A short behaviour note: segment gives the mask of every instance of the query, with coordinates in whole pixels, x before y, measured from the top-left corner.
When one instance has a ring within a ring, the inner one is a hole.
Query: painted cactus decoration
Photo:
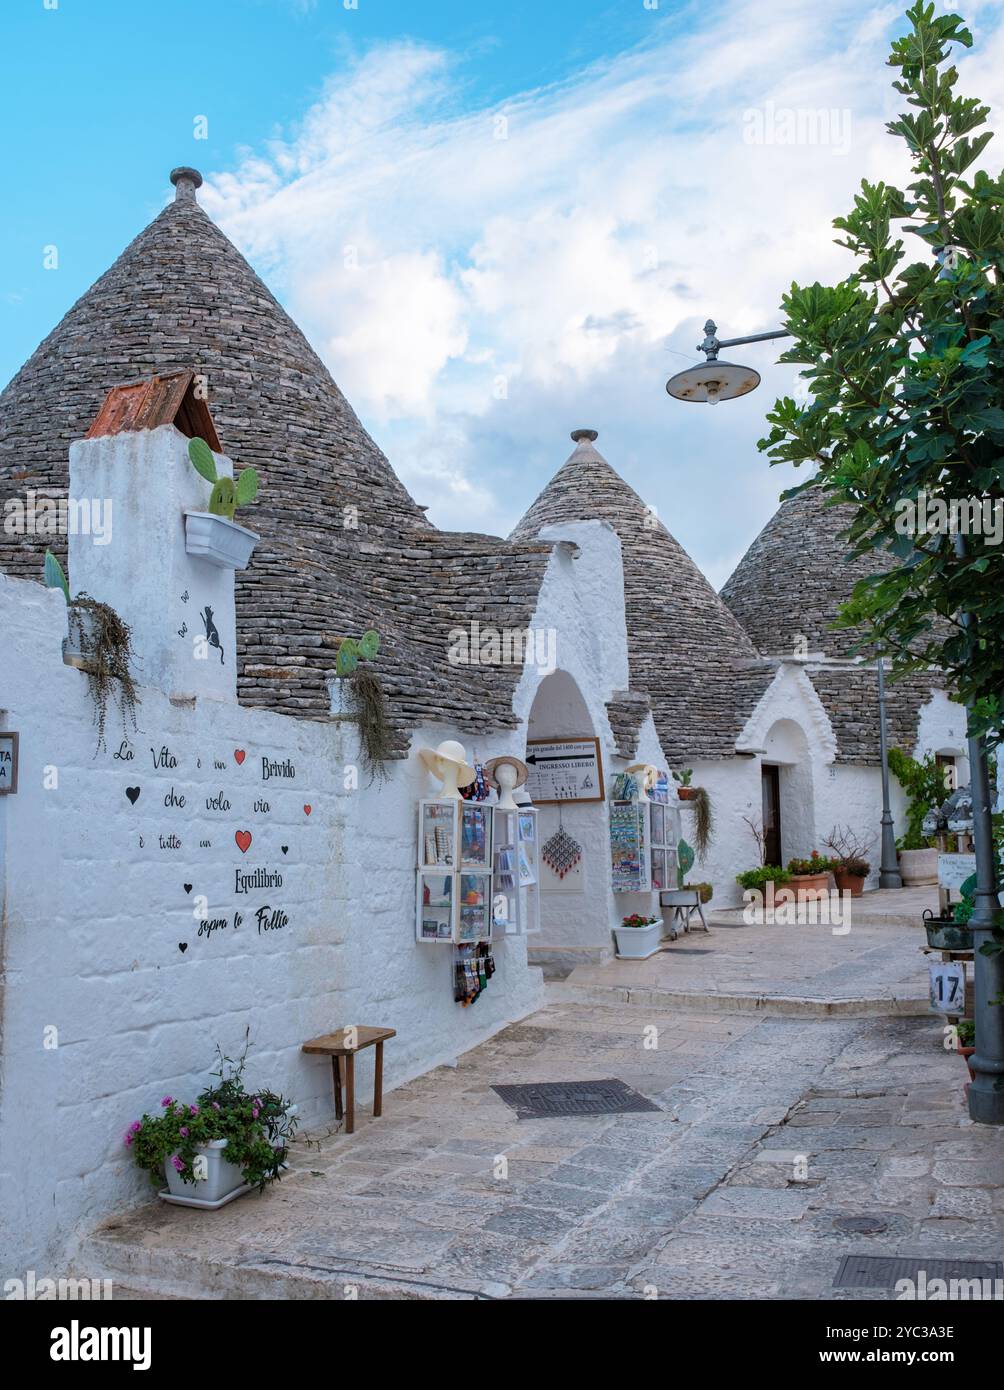
[[[188,451],[190,460],[197,472],[213,485],[208,507],[210,513],[233,521],[236,508],[252,501],[257,493],[259,480],[256,470],[249,468],[243,470],[236,480],[228,477],[218,477],[213,452],[202,438],[194,438],[189,441]]]
[[[358,640],[350,637],[342,639],[337,650],[335,664],[336,674],[341,677],[349,676],[357,667],[360,659],[373,660],[380,650],[380,636],[375,630],[367,630]]]
[[[61,589],[68,604],[71,602],[68,581],[60,561],[50,550],[46,550],[44,565],[44,580],[47,587]]]
[[[682,838],[678,841],[677,850],[677,869],[678,887],[682,888],[686,880],[687,875],[694,864],[695,854],[694,849]]]

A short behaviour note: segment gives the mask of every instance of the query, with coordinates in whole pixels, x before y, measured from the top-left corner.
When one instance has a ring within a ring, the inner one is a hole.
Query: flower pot
[[[899,854],[899,864],[903,885],[908,887],[938,884],[938,852],[935,847],[917,850],[902,850]]]
[[[80,670],[87,672],[93,670],[94,654],[97,648],[99,633],[97,617],[92,608],[82,607],[71,603],[67,605],[68,636],[62,641],[62,656],[64,663]]]
[[[628,927],[618,926],[613,929],[617,948],[618,957],[626,959],[646,959],[657,952],[660,947],[662,927],[662,922],[657,922],[645,927]]]
[[[829,890],[829,876],[827,872],[814,874],[800,875],[793,875],[790,881],[790,887],[795,890],[796,902],[825,897]]]
[[[833,871],[835,884],[838,891],[850,893],[852,897],[860,897],[864,892],[865,876],[854,874],[838,868]]]
[[[975,1053],[975,1047],[964,1047],[960,1046],[957,1050],[966,1061],[967,1068],[969,1072],[970,1080],[974,1081],[976,1078],[974,1070],[968,1059]],[[965,1089],[968,1091],[968,1087]]]
[[[696,799],[699,788],[690,787],[679,787],[677,790],[678,798],[684,801],[688,801]]]
[[[924,915],[924,923],[928,945],[934,950],[955,951],[971,951],[975,948],[972,930],[968,925],[955,923],[953,919],[928,916]]]
[[[208,512],[185,511],[186,553],[202,558],[217,567],[238,570],[245,569],[260,538],[258,534],[224,517]]]
[[[225,1154],[228,1141],[222,1138],[197,1148],[197,1154],[206,1157],[207,1176],[192,1183],[184,1181],[181,1173],[177,1172],[170,1158],[165,1161],[165,1169],[169,1191],[173,1198],[183,1203],[202,1206],[208,1203],[220,1202],[245,1185],[241,1169],[226,1159]]]

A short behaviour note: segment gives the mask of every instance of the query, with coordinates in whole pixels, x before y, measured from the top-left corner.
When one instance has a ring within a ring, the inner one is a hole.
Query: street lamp
[[[696,350],[705,352],[706,360],[675,374],[666,384],[666,390],[674,398],[695,403],[717,404],[721,400],[733,399],[748,393],[759,385],[761,378],[756,369],[718,360],[719,349],[789,336],[790,332],[783,330],[774,331],[723,340],[717,338],[717,326],[710,318],[705,324],[705,338]]]

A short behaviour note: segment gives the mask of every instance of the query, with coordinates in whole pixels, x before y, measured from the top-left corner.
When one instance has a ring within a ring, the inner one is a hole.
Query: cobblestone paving
[[[216,1297],[366,1297],[873,1298],[887,1295],[831,1289],[840,1258],[849,1253],[1000,1258],[1004,1244],[1004,1147],[1000,1133],[970,1124],[963,1104],[964,1062],[943,1049],[938,1019],[820,1019],[660,1012],[639,1005],[562,1003],[549,1006],[461,1058],[456,1069],[440,1068],[388,1095],[382,1120],[357,1115],[357,1132],[298,1146],[293,1172],[262,1197],[248,1196],[211,1215],[152,1205],[106,1225],[83,1249],[77,1266],[112,1274],[130,1288]],[[659,1104],[658,1113],[522,1121],[489,1089],[494,1083],[618,1077]],[[848,1215],[881,1217],[886,1230],[873,1236],[845,1235],[834,1222]]]

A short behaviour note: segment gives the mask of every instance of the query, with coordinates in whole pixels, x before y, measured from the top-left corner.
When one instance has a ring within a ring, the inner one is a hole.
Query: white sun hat
[[[427,770],[442,781],[441,795],[445,798],[461,799],[459,787],[467,786],[475,780],[476,774],[475,770],[466,760],[466,750],[457,740],[444,740],[434,749],[422,747],[419,751],[419,756]]]

